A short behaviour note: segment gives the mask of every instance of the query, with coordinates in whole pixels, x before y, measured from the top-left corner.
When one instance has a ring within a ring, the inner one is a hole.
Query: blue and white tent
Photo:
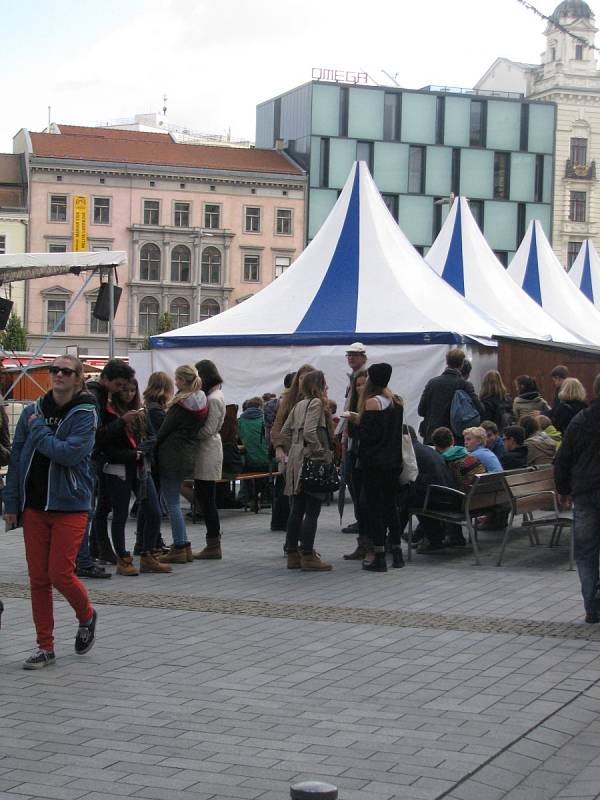
[[[588,239],[583,242],[577,257],[568,273],[568,276],[594,306],[600,311],[600,257],[592,241]]]
[[[511,278],[539,305],[551,316],[584,340],[597,346],[600,345],[600,313],[570,279],[554,253],[539,221],[532,219],[521,244],[511,262],[507,271]]]
[[[550,316],[515,283],[490,248],[471,212],[466,198],[461,197],[456,199],[440,232],[426,256],[427,263],[474,306],[489,317],[496,319],[511,331],[512,336],[526,339],[551,340],[567,343],[581,343],[581,339]]]
[[[240,401],[262,390],[276,390],[284,375],[307,361],[326,372],[332,398],[341,399],[346,382],[344,346],[359,340],[367,346],[370,361],[386,360],[399,370],[391,385],[410,402],[415,404],[427,379],[443,370],[445,352],[450,344],[483,342],[493,346],[491,336],[511,333],[475,310],[453,289],[439,279],[405,237],[385,205],[364,163],[356,163],[335,206],[313,241],[283,275],[254,296],[215,317],[151,338],[152,368],[172,371],[175,366],[205,357],[214,360],[223,371],[228,399]]]

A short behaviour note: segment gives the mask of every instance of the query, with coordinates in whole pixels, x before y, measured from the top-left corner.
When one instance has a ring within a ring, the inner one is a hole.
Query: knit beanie
[[[387,387],[392,374],[392,368],[390,364],[383,362],[370,365],[368,368],[368,373],[371,383],[375,386],[383,388]]]

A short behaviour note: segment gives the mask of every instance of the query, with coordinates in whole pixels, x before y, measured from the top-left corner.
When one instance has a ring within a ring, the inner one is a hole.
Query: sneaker
[[[103,579],[110,579],[113,573],[107,572],[103,567],[93,564],[87,567],[76,568],[76,576],[82,578]]]
[[[28,670],[33,670],[40,669],[55,664],[56,661],[54,652],[46,651],[42,649],[38,649],[28,658],[27,658],[23,664],[23,669]]]
[[[357,533],[359,529],[359,526],[357,521],[354,522],[342,528],[342,533],[346,534]]]
[[[93,647],[95,640],[95,630],[97,618],[97,614],[96,610],[93,610],[91,622],[84,624],[80,624],[78,630],[75,641],[75,652],[80,655],[86,654]]]

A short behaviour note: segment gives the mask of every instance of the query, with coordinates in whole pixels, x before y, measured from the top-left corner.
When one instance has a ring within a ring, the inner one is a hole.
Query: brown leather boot
[[[158,561],[162,564],[183,564],[187,563],[186,547],[185,545],[179,546],[172,544],[168,553],[159,557]]]
[[[141,554],[140,561],[140,573],[160,573],[164,574],[172,572],[172,567],[169,565],[160,563],[152,553]]]
[[[301,553],[301,571],[330,571],[333,569],[332,565],[326,562],[322,561],[318,553],[313,550],[313,552],[309,554]]]
[[[207,537],[206,542],[206,546],[200,551],[193,554],[193,559],[204,560],[214,560],[221,559],[222,555],[220,543],[220,536],[215,537]]]
[[[188,563],[193,562],[194,558],[192,551],[192,546],[190,542],[189,542],[185,545],[186,555],[186,560]]]
[[[299,552],[295,551],[296,552],[287,552],[287,569],[301,569],[301,557]]]
[[[121,557],[117,556],[116,574],[124,576],[135,576],[139,575],[139,571],[133,564],[133,560],[131,555]]]

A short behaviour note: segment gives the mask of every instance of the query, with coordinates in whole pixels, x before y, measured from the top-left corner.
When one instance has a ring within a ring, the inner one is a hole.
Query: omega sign
[[[363,72],[341,70],[326,68],[312,67],[312,79],[337,82],[359,84],[368,84],[368,77],[367,73]]]

